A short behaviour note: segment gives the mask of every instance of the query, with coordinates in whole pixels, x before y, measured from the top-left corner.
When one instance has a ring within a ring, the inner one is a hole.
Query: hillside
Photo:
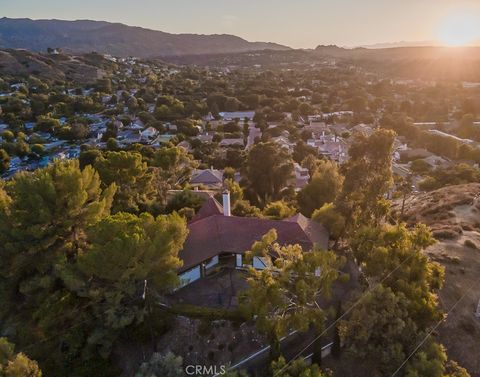
[[[439,329],[439,339],[447,348],[449,356],[467,368],[473,377],[480,377],[480,319],[476,319],[474,314],[480,295],[480,285],[478,281],[480,273],[480,183],[470,184],[446,187],[432,192],[413,197],[406,204],[405,219],[410,226],[418,222],[423,222],[431,227],[438,242],[430,247],[426,251],[431,258],[446,267],[445,284],[440,293],[440,302],[444,311],[448,311],[476,281],[476,286],[472,289],[452,312]]]
[[[295,65],[297,68],[301,66],[324,64],[332,66],[356,66],[368,72],[373,72],[395,78],[429,80],[468,81],[480,82],[480,47],[453,48],[435,47],[362,48],[348,49],[335,46],[320,46],[313,50],[294,49],[285,51],[280,50],[276,51],[271,50],[230,54],[202,54],[167,57],[166,60],[176,64],[196,64],[208,66],[239,66],[250,67],[259,65],[269,68],[277,68],[283,65]]]
[[[47,20],[13,19],[3,17],[0,21],[0,47],[4,48],[27,49],[34,51],[44,51],[49,47],[55,48],[59,47],[72,52],[95,52],[120,56],[155,57],[190,55],[213,53],[231,53],[269,49],[276,50],[288,50],[288,47],[273,43],[255,42],[250,42],[234,35],[224,35],[173,34],[137,27],[133,27],[118,23],[111,23],[100,21],[81,20],[77,21]]]
[[[480,77],[479,69],[480,65],[480,47],[454,47],[425,46],[419,47],[371,48],[364,48],[346,49],[335,46],[318,46],[312,53],[318,57],[329,57],[343,60],[370,70],[401,77],[429,80],[436,80],[440,79],[451,80],[478,81]]]
[[[10,50],[0,50],[0,75],[25,76],[34,75],[47,80],[72,81],[83,84],[88,84],[93,83],[104,77],[113,64],[102,56],[97,54],[86,54],[79,56],[73,56],[64,54],[58,55],[49,55],[32,52],[25,50]]]

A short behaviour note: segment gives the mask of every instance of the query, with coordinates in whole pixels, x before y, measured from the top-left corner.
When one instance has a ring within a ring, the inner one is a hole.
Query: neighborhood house
[[[232,216],[230,212],[230,192],[223,192],[223,206],[211,196],[188,225],[189,232],[183,249],[179,255],[184,264],[179,271],[182,286],[189,284],[207,275],[210,270],[219,265],[227,266],[239,269],[247,265],[244,256],[245,252],[249,250],[254,242],[260,240],[262,236],[270,230],[275,228],[278,237],[277,241],[280,245],[299,244],[305,252],[310,250],[316,245],[325,251],[328,247],[329,234],[324,226],[311,220],[300,214],[284,220],[272,220],[260,218]],[[251,265],[258,269],[263,269],[265,265],[261,258],[254,257]]]

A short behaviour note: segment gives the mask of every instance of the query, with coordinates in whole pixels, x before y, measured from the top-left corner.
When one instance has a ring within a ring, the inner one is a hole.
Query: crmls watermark
[[[217,366],[194,365],[189,365],[185,367],[185,371],[188,376],[211,376],[222,375],[226,374],[227,369],[225,365]]]

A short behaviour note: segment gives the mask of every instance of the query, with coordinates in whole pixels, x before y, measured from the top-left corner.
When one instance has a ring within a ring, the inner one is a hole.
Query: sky
[[[267,0],[59,0],[0,0],[0,16],[16,18],[51,19],[88,19],[118,22],[172,33],[233,34],[251,41],[265,41],[281,43],[295,48],[313,48],[320,44],[333,44],[350,47],[389,42],[439,41],[444,42],[474,39],[480,40],[480,0]]]

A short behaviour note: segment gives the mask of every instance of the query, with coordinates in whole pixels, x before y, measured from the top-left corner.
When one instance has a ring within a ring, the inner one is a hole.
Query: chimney
[[[226,189],[223,193],[223,210],[224,216],[231,216],[230,201],[230,192],[227,190]]]

